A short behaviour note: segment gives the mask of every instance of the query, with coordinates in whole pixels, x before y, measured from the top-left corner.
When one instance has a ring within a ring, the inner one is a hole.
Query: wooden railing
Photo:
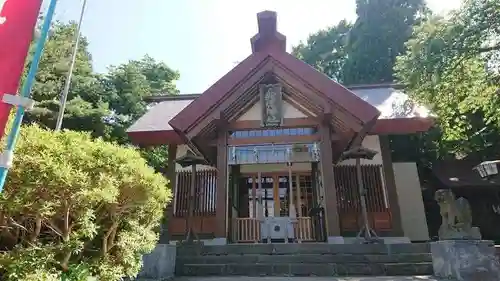
[[[232,226],[232,235],[234,242],[239,243],[256,243],[260,242],[261,238],[261,228],[260,221],[254,218],[234,218]]]
[[[206,170],[208,171],[197,171],[196,176],[195,195],[193,200],[194,206],[194,216],[215,216],[216,182],[217,171]],[[189,199],[192,177],[192,173],[189,171],[177,172],[177,184],[175,198],[175,205],[174,216],[179,217],[184,217],[187,215],[189,207]]]
[[[356,172],[356,167],[353,165],[340,165],[334,167],[335,186],[337,191],[338,210],[340,218],[340,222],[342,231],[358,231],[362,223],[361,216],[361,212],[360,197]],[[367,192],[366,196],[367,210],[371,226],[377,231],[387,231],[392,228],[391,219],[391,214],[382,175],[382,165],[369,164],[361,166],[362,172],[362,179]]]
[[[311,217],[297,217],[294,226],[294,233],[297,240],[297,242],[301,243],[302,242],[313,241],[314,239],[312,224],[312,220]]]
[[[261,241],[261,228],[260,221],[254,218],[233,218],[232,236],[235,243],[257,243]],[[312,221],[311,217],[299,217],[294,224],[294,233],[295,237],[299,243],[306,242],[314,241],[314,235],[312,225]]]
[[[356,175],[356,168],[352,165],[334,166],[334,185],[337,192],[338,208],[341,229],[345,233],[358,231],[362,223],[361,216],[360,199]],[[382,165],[362,165],[363,175],[363,181],[367,190],[366,198],[369,218],[371,225],[378,232],[392,229],[391,214],[387,198],[382,175]],[[198,231],[212,233],[214,228],[211,222],[215,219],[216,191],[216,171],[198,171],[196,177],[196,185],[194,201],[194,217],[199,218],[200,224]],[[189,195],[191,180],[191,171],[177,173],[177,186],[175,191],[174,216],[169,223],[169,232],[174,232],[173,229],[182,234],[185,232],[185,219],[189,205]],[[260,241],[260,224],[256,219],[248,218],[238,218],[231,222],[231,229],[234,242],[246,243]],[[325,223],[321,223],[324,218],[312,217],[299,217],[295,229],[295,236],[298,241],[323,241],[327,239],[320,235]],[[300,210],[297,214],[306,215],[311,206],[308,202],[313,200],[312,193],[305,192],[293,192],[300,195],[304,210]],[[312,186],[312,177],[307,187]],[[305,187],[306,183],[300,183],[301,188]],[[245,203],[242,207],[246,207]]]

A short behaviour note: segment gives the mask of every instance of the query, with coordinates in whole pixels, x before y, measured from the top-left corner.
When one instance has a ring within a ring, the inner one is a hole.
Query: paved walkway
[[[234,277],[178,277],[173,280],[176,281],[240,281],[303,281],[437,281],[439,280],[429,276],[401,277],[242,277],[236,276]]]

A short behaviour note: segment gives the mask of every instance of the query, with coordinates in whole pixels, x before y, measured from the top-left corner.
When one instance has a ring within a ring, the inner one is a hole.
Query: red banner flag
[[[5,127],[8,120],[11,105],[6,104],[1,101],[4,94],[17,94],[19,83],[24,67],[25,61],[33,35],[34,30],[42,3],[42,0],[0,0],[0,139],[5,135]]]

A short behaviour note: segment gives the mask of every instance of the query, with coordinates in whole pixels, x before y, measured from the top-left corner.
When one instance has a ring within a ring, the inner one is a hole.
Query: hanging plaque
[[[279,84],[270,84],[266,85],[260,85],[260,98],[262,106],[261,123],[261,127],[278,127],[282,125],[283,117],[283,113],[282,86]]]

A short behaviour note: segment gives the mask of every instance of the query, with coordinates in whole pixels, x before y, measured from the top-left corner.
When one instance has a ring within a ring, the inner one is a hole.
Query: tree
[[[393,67],[396,56],[404,52],[404,44],[411,34],[412,26],[428,13],[423,0],[357,0],[357,18],[354,24],[350,24],[343,20],[336,25],[325,30],[321,30],[309,36],[306,43],[301,42],[298,46],[293,48],[293,54],[340,83],[348,85],[389,82],[393,81]]]
[[[347,54],[346,50],[348,33],[352,26],[351,24],[344,20],[342,20],[335,26],[322,30],[310,35],[305,42],[300,42],[297,46],[293,47],[292,54],[311,65],[319,71],[327,75],[340,83],[344,83],[344,68],[347,58]]]
[[[69,69],[76,25],[72,23],[66,24],[57,21],[52,27],[50,36],[46,43],[32,91],[32,98],[38,103],[33,111],[27,113],[25,121],[29,123],[37,123],[51,129],[55,127],[60,97],[64,86],[66,75]],[[110,110],[100,97],[104,89],[101,85],[99,76],[93,73],[91,56],[88,50],[88,40],[82,36],[80,43],[74,69],[71,89],[68,96],[68,105],[65,117],[70,120],[64,123],[64,128],[88,131],[92,131],[95,136],[105,136],[106,132],[104,128],[94,128],[94,124],[102,123],[101,119],[110,114]],[[33,43],[25,72],[25,76],[31,63],[34,47]]]
[[[368,84],[375,84],[393,81],[393,67],[397,56],[405,52],[405,43],[411,36],[413,26],[428,17],[430,13],[423,0],[357,0],[357,18],[353,24],[348,23],[344,20],[340,21],[337,25],[317,32],[309,36],[306,42],[302,42],[293,48],[293,54],[314,67],[336,81],[345,85]],[[396,161],[415,161],[419,163],[426,163],[436,158],[435,149],[432,139],[439,135],[439,131],[434,130],[428,133],[405,136],[391,136],[390,140],[393,157]],[[394,106],[396,111],[403,113],[413,104],[411,102]]]
[[[406,85],[408,92],[413,99],[428,106],[436,116],[443,136],[436,140],[442,150],[454,157],[488,158],[500,156],[500,148],[497,144],[500,140],[500,100],[498,95],[499,67],[500,4],[500,0],[466,0],[461,9],[451,14],[448,18],[434,17],[415,27],[412,38],[406,43],[408,51],[397,59],[396,74],[398,80]]]
[[[156,61],[147,55],[141,59],[110,67],[107,74],[95,74],[92,67],[92,57],[88,50],[89,42],[85,37],[81,37],[71,86],[68,96],[68,101],[64,116],[63,129],[88,132],[94,137],[101,137],[105,140],[117,142],[121,144],[130,144],[125,130],[146,111],[148,104],[143,100],[144,96],[171,94],[179,94],[174,82],[179,78],[179,73],[168,67],[165,63]],[[68,23],[56,22],[52,27],[49,39],[46,44],[43,56],[40,62],[39,69],[32,93],[33,97],[37,102],[36,107],[33,111],[27,113],[25,120],[26,124],[34,123],[49,129],[54,129],[59,108],[59,102],[70,63],[76,26],[74,22]],[[148,159],[156,159],[150,164],[159,170],[164,166],[167,151],[166,146],[154,149],[142,150],[143,155]]]
[[[358,17],[350,31],[347,44],[347,52],[349,57],[344,68],[345,84],[367,84],[393,82],[393,67],[397,56],[404,52],[405,48],[404,44],[410,36],[413,26],[425,12],[425,4],[423,0],[357,0],[357,8],[356,10]]]
[[[0,200],[0,247],[4,251],[0,258],[0,266],[4,280],[34,280],[33,273],[44,274],[47,279],[60,276],[63,271],[67,275],[86,271],[102,280],[116,281],[125,276],[135,276],[141,267],[141,255],[152,250],[158,238],[155,232],[163,215],[164,206],[170,201],[171,193],[167,186],[167,180],[148,166],[137,150],[96,139],[85,133],[69,131],[52,132],[33,125],[22,128],[14,164],[10,171],[5,189]]]
[[[144,97],[154,95],[179,94],[174,83],[179,77],[179,73],[169,68],[165,63],[157,62],[149,56],[146,56],[140,60],[132,60],[125,64],[110,67],[108,74],[105,75],[103,82],[107,85],[107,89],[103,93],[103,99],[109,106],[113,113],[111,119],[115,129],[111,138],[121,143],[127,143],[128,139],[125,133],[126,129],[136,120],[146,112],[148,104],[144,101]]]

